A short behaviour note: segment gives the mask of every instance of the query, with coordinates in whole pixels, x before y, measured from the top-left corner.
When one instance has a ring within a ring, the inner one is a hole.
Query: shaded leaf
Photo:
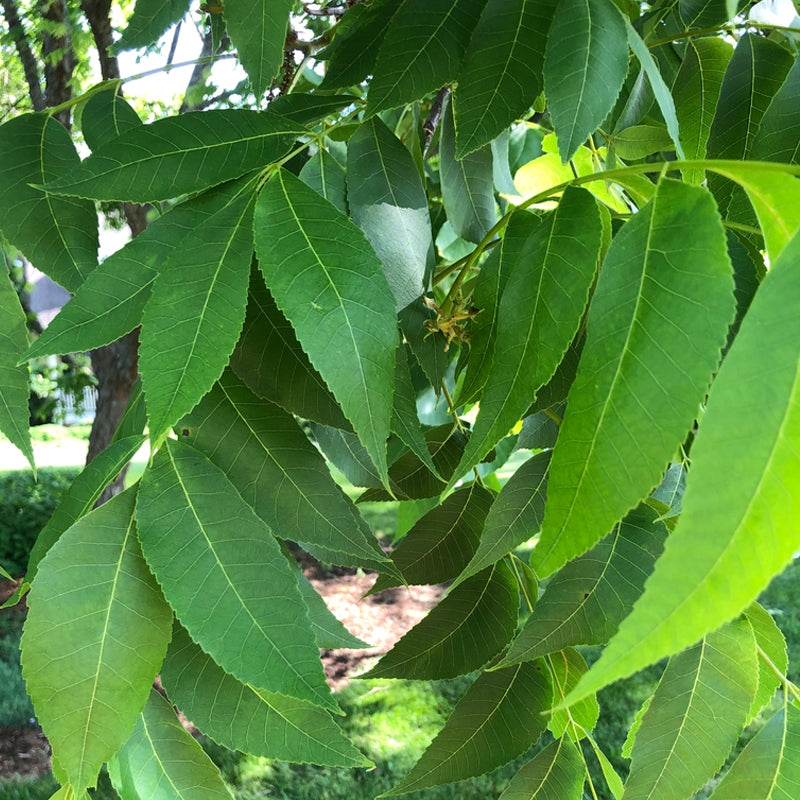
[[[319,149],[304,165],[299,174],[301,180],[329,201],[340,211],[344,214],[348,213],[346,174],[344,169],[339,163],[327,150]]]
[[[640,600],[578,690],[592,691],[663,657],[679,651],[744,610],[789,561],[800,546],[796,525],[797,499],[800,495],[800,457],[796,445],[800,431],[798,404],[800,352],[800,318],[793,310],[800,301],[800,275],[795,267],[800,256],[800,238],[798,234],[773,265],[762,284],[710,391],[706,410],[692,452],[692,468],[679,524],[672,534]],[[719,477],[733,470],[744,479],[733,482],[720,482]],[[764,375],[770,375],[768,390],[764,383]]]
[[[255,237],[260,269],[277,304],[290,321],[313,366],[318,369],[362,441],[385,485],[387,481],[386,443],[391,418],[395,352],[398,343],[393,299],[381,263],[359,229],[330,203],[285,170],[276,174],[262,191],[256,204]]]
[[[311,430],[317,445],[331,463],[356,487],[381,487],[381,482],[376,470],[365,449],[355,434],[340,429],[311,423]]]
[[[153,688],[147,703],[138,718],[132,735],[117,754],[120,785],[124,797],[149,798],[168,796],[177,800],[231,800],[232,795],[225,785],[217,768],[199,744],[184,727],[167,701]]]
[[[6,270],[4,274],[0,274],[0,430],[17,449],[25,456],[33,470],[35,470],[34,456],[29,429],[29,375],[27,365],[17,364],[28,345],[27,320],[16,292]]]
[[[565,565],[552,579],[502,661],[508,664],[532,659],[570,645],[593,645],[606,643],[617,630],[620,622],[628,614],[643,590],[644,584],[662,550],[668,532],[654,510],[645,505],[641,505],[633,511],[589,552]]]
[[[661,800],[681,800],[701,788],[721,767],[742,729],[755,692],[757,671],[753,635],[748,623],[742,619],[710,634],[698,644],[670,660],[637,733],[631,756],[631,770],[625,788],[625,799],[654,798]]]
[[[192,413],[182,421],[182,439],[200,450],[224,473],[246,502],[269,526],[276,536],[324,551],[327,559],[335,563],[380,569],[388,562],[372,532],[357,512],[353,512],[340,488],[335,484],[322,457],[290,415],[274,404],[259,400],[231,372],[225,372]]]
[[[456,157],[456,132],[454,124],[452,102],[447,102],[441,123],[440,144],[440,177],[442,197],[448,220],[457,236],[469,242],[479,243],[497,220],[494,196],[493,161],[491,147],[487,145],[465,156],[460,161]]]
[[[457,136],[456,154],[459,159],[489,143],[518,118],[524,115],[541,91],[546,37],[551,24],[556,4],[555,0],[489,0],[473,33],[459,76],[454,100]]]
[[[753,140],[751,156],[754,160],[769,160],[795,164],[800,162],[800,84],[800,63],[796,59],[782,85],[774,95],[769,106],[766,110]]]
[[[613,141],[616,152],[619,157],[626,160],[638,160],[655,153],[672,149],[669,133],[663,125],[643,124],[623,129],[615,135]]]
[[[492,494],[475,482],[452,494],[422,517],[406,535],[392,554],[392,559],[403,579],[410,585],[443,583],[456,577],[468,563],[476,548],[493,499]],[[400,583],[389,575],[380,575],[370,591],[370,595]]]
[[[456,79],[472,32],[476,26],[486,0],[405,0],[394,15],[379,49],[368,96],[367,109],[369,115],[418,99]]]
[[[361,125],[349,140],[347,154],[347,194],[352,219],[362,230],[382,262],[387,279],[395,299],[397,310],[401,310],[423,294],[433,259],[433,247],[427,199],[419,172],[411,154],[379,118],[372,118]]]
[[[140,127],[142,122],[135,110],[118,92],[118,82],[110,82],[109,88],[94,95],[87,101],[82,110],[80,119],[81,123],[81,132],[87,144],[91,150],[95,150],[110,140],[128,131]]]
[[[261,690],[240,682],[223,670],[193,642],[185,630],[177,625],[161,674],[169,698],[208,736],[221,745],[257,756],[296,762],[348,767],[372,765],[348,741],[326,711],[304,701]]]
[[[584,763],[580,753],[570,739],[566,736],[551,743],[535,755],[513,778],[498,800],[581,800],[585,774]]]
[[[48,191],[102,200],[145,202],[170,199],[185,193],[198,192],[266,166],[284,155],[303,129],[296,124],[273,113],[240,109],[197,111],[160,119],[132,130],[100,147],[79,165],[72,168],[69,175],[57,180],[43,176]]]
[[[628,45],[624,18],[611,0],[562,0],[557,7],[548,39],[544,68],[544,79],[549,108],[558,141],[562,162],[567,162],[612,109],[626,77],[628,69]]]
[[[543,452],[525,461],[506,483],[489,510],[475,555],[453,584],[456,585],[495,562],[539,532],[544,512],[548,469],[550,461],[550,452]]]
[[[518,595],[516,580],[508,567],[502,561],[469,579],[450,593],[419,623],[403,636],[387,654],[362,678],[403,678],[423,680],[456,677],[483,666],[507,644],[513,634],[517,619]]]
[[[144,475],[136,513],[143,551],[176,615],[192,636],[225,670],[252,686],[278,692],[337,710],[324,679],[314,638],[294,575],[267,527],[243,500],[223,472],[190,445],[167,440]],[[175,540],[182,542],[180,550],[174,547]]]
[[[178,247],[167,259],[153,285],[152,294],[143,313],[140,353],[143,390],[146,398],[151,441],[156,442],[185,414],[192,409],[222,373],[235,346],[244,318],[253,244],[253,180],[244,179],[229,192],[223,189],[227,202],[192,235],[192,247]]]
[[[108,761],[129,736],[165,654],[170,635],[172,615],[142,557],[136,537],[134,519],[135,489],[129,489],[78,521],[56,542],[42,561],[29,597],[29,609],[22,640],[23,674],[39,720],[53,748],[55,775],[79,790],[95,785],[102,764]]]
[[[283,64],[284,52],[290,13],[295,5],[293,0],[238,0],[225,4],[224,10],[226,29],[232,43],[237,51],[239,59],[248,76],[254,95],[259,99],[269,87],[272,80],[279,72]]]
[[[454,348],[445,352],[446,340],[441,332],[431,333],[424,323],[436,319],[436,312],[425,304],[422,299],[418,299],[401,311],[398,316],[401,331],[434,391],[439,394],[442,382],[449,363],[455,355]]]
[[[497,338],[503,346],[495,349],[473,434],[455,476],[468,470],[510,430],[530,406],[537,390],[553,376],[581,322],[596,271],[601,242],[602,226],[596,202],[586,190],[569,188],[565,192],[556,210],[541,220],[528,214],[515,215],[513,219],[526,227],[517,235],[526,236],[526,241],[510,276],[500,304]]]
[[[792,703],[785,703],[784,707],[772,717],[748,744],[733,764],[712,795],[713,800],[789,800],[800,793],[800,709]]]
[[[156,43],[163,33],[182,18],[188,9],[187,0],[136,0],[134,10],[119,41],[115,43],[115,47],[119,50],[144,48]]]
[[[293,92],[287,95],[281,95],[270,103],[270,110],[296,122],[302,125],[308,125],[319,122],[335,112],[344,110],[349,106],[358,104],[362,102],[359,97],[347,94],[325,94],[316,91],[312,93]],[[319,149],[318,153],[328,152]]]
[[[542,535],[531,564],[541,576],[549,574],[590,547],[659,483],[665,467],[695,418],[720,357],[734,309],[731,268],[722,226],[711,196],[703,190],[671,180],[661,180],[654,199],[622,228],[614,239],[599,278],[588,316],[586,341],[553,458]],[[701,297],[703,313],[697,313]]]
[[[4,188],[0,195],[0,229],[8,242],[16,247],[38,268],[70,292],[74,292],[96,264],[98,243],[96,211],[93,202],[50,196],[37,186],[73,174],[80,166],[79,157],[67,131],[55,117],[41,113],[21,115],[0,126],[0,185]]]
[[[408,774],[384,795],[393,796],[481,775],[507,763],[523,753],[538,740],[544,730],[547,717],[543,713],[551,706],[553,691],[549,675],[543,663],[539,661],[481,674],[458,703],[445,725]]]

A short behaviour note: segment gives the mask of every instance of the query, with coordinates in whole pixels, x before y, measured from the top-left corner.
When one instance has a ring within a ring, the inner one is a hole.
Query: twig
[[[450,87],[446,86],[439,90],[433,102],[428,116],[423,126],[424,140],[423,157],[427,156],[428,151],[442,116],[445,101],[451,92]]]

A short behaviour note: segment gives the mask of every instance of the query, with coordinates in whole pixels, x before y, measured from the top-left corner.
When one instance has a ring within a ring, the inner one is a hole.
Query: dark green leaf
[[[290,415],[274,404],[259,400],[231,372],[225,372],[209,393],[181,424],[182,438],[205,453],[210,460],[223,471],[245,501],[270,527],[277,537],[305,545],[309,544],[326,553],[326,559],[335,563],[380,569],[387,562],[372,532],[357,512],[353,513],[341,490],[334,482],[322,457]]]
[[[130,392],[127,404],[112,439],[111,443],[133,436],[139,436],[145,430],[147,419],[143,392],[141,386],[141,377],[134,382]]]
[[[503,438],[530,406],[537,390],[553,376],[581,322],[595,275],[601,245],[602,227],[596,200],[584,189],[568,188],[564,194],[556,210],[542,219],[527,214],[515,215],[511,221],[522,226],[519,232],[512,230],[509,234],[526,239],[500,301],[497,338],[503,345],[495,349],[473,434],[455,475],[463,474]]]
[[[117,755],[121,791],[124,797],[143,798],[168,797],[175,800],[232,800],[232,795],[225,785],[217,768],[198,743],[184,727],[167,701],[153,688],[147,703],[138,718],[133,733]]]
[[[584,763],[578,749],[567,736],[551,743],[535,755],[513,778],[498,800],[575,800],[581,800],[585,774]]]
[[[67,781],[78,791],[95,784],[101,765],[108,761],[129,736],[165,654],[171,633],[172,615],[142,557],[136,537],[134,519],[135,489],[129,489],[78,521],[56,542],[42,561],[29,597],[29,609],[22,641],[24,677],[39,720],[53,748],[55,774],[62,783]]]
[[[368,96],[367,110],[370,115],[423,97],[456,79],[473,30],[476,26],[486,0],[405,0],[393,17],[379,49]]]
[[[142,121],[132,107],[118,92],[118,82],[110,82],[109,88],[92,96],[85,105],[81,113],[81,131],[86,142],[90,149],[94,151],[110,140],[142,125]]]
[[[404,308],[423,294],[433,260],[433,247],[427,199],[418,170],[410,153],[379,118],[372,118],[361,125],[349,141],[347,155],[347,194],[352,219],[362,230],[382,262],[398,310]]]
[[[625,21],[618,9],[611,0],[563,0],[558,5],[548,39],[544,69],[545,88],[550,112],[557,137],[562,161],[567,162],[612,109],[626,77],[628,69],[628,48]]]
[[[458,161],[456,157],[456,130],[454,125],[452,103],[448,102],[442,119],[440,141],[440,176],[442,197],[448,220],[455,234],[468,242],[479,243],[497,220],[495,208],[492,151],[488,144]]]
[[[658,484],[666,465],[691,426],[716,369],[734,311],[733,284],[723,227],[712,199],[706,191],[670,180],[661,180],[654,199],[622,228],[615,238],[602,268],[588,316],[586,342],[553,457],[542,536],[533,557],[533,567],[543,577],[592,546],[631,508]],[[697,313],[701,297],[703,313]]]
[[[304,165],[299,174],[301,180],[329,201],[340,211],[344,214],[348,213],[346,175],[345,170],[327,150],[319,149]]]
[[[248,280],[253,250],[253,231],[254,181],[244,179],[229,190],[225,186],[220,191],[228,201],[194,233],[191,247],[179,247],[168,257],[153,285],[152,294],[143,313],[140,354],[143,389],[146,398],[151,441],[156,442],[185,414],[192,409],[222,373],[239,337],[245,313]]]
[[[625,786],[625,800],[639,800],[656,796],[665,800],[682,800],[701,788],[721,767],[744,725],[756,688],[757,668],[753,635],[748,622],[739,620],[712,633],[695,646],[670,660],[637,733],[632,751],[631,771]]]
[[[241,63],[248,75],[253,92],[258,100],[269,87],[272,80],[279,72],[283,63],[289,15],[294,6],[294,0],[236,0],[225,4],[224,11],[227,32],[233,45],[236,49]]]
[[[370,487],[377,488],[381,486],[380,478],[365,449],[355,434],[340,429],[322,425],[312,424],[311,429],[316,443],[329,461],[356,487]]]
[[[0,274],[0,430],[23,454],[35,471],[34,455],[29,430],[29,378],[27,365],[17,364],[28,345],[28,335],[25,315],[16,292],[7,274]]]
[[[260,271],[252,270],[249,299],[242,334],[231,358],[231,367],[254,393],[279,405],[287,411],[305,419],[312,420],[332,427],[350,429],[350,425],[320,375],[312,366],[300,345],[292,326],[277,307],[272,296],[266,288]]]
[[[720,26],[736,15],[736,13],[748,4],[742,0],[726,0],[722,2],[718,0],[679,0],[678,10],[687,30],[712,28]]]
[[[256,688],[283,693],[334,710],[338,708],[327,688],[312,631],[294,575],[266,525],[246,504],[223,472],[193,447],[167,440],[144,475],[136,513],[143,551],[176,614],[189,633],[226,671]]]
[[[556,0],[489,0],[474,31],[460,72],[454,101],[457,133],[457,157],[461,158],[487,144],[527,111],[542,90],[542,74],[546,40],[556,5]]]
[[[465,567],[474,553],[493,499],[491,493],[475,482],[466,487],[459,489],[422,517],[406,535],[392,554],[392,560],[407,584],[438,584],[455,578]],[[400,584],[388,575],[380,575],[369,594]]]
[[[326,94],[314,92],[309,94],[305,93],[294,93],[280,96],[270,103],[270,110],[296,122],[302,125],[308,125],[316,123],[336,112],[361,102],[360,98],[347,94]],[[326,152],[321,150],[317,152]]]
[[[144,48],[156,43],[165,31],[180,20],[188,10],[187,0],[136,0],[136,6],[120,39],[114,46],[119,50]]]
[[[34,265],[70,292],[75,292],[97,263],[97,216],[93,202],[50,196],[37,186],[75,173],[81,167],[78,155],[67,131],[56,118],[43,114],[24,114],[0,126],[0,187],[0,228],[7,242],[18,248]]]
[[[538,740],[544,730],[547,718],[544,714],[551,706],[553,693],[550,677],[542,660],[481,674],[456,706],[445,725],[408,774],[385,795],[394,796],[481,775],[507,763],[523,753]]]
[[[505,656],[504,662],[509,664],[538,657],[570,645],[587,645],[604,644],[609,640],[643,591],[645,581],[662,551],[668,531],[654,510],[645,505],[641,505],[632,512],[589,552],[565,565],[552,579]]]
[[[543,452],[529,459],[521,465],[505,485],[493,504],[488,514],[475,555],[455,582],[456,585],[495,562],[539,532],[544,513],[548,467],[550,462],[550,452]]]
[[[398,317],[401,331],[430,384],[438,395],[449,363],[454,356],[454,352],[445,350],[446,340],[440,332],[431,332],[426,326],[426,322],[436,319],[436,312],[425,304],[422,299],[418,299],[399,313]]]
[[[396,348],[398,343],[393,297],[380,262],[361,231],[330,203],[285,170],[274,175],[260,195],[256,205],[255,238],[260,267],[277,305],[292,323],[301,345],[336,397],[377,468],[383,484],[387,483],[386,441],[389,436]]]
[[[221,745],[257,756],[304,763],[351,767],[372,765],[346,739],[326,711],[304,701],[261,690],[240,682],[225,672],[193,642],[185,630],[176,626],[161,675],[169,697],[203,732]]]
[[[800,162],[800,61],[795,60],[782,85],[774,95],[770,104],[763,116],[752,144],[751,157],[755,160],[769,160],[795,164]]]
[[[516,626],[518,606],[518,593],[516,581],[511,571],[504,563],[500,562],[469,579],[453,590],[419,623],[401,638],[393,648],[362,678],[406,678],[419,680],[449,678],[468,673],[484,665],[508,643]]]
[[[270,112],[232,109],[195,112],[161,119],[130,131],[100,147],[78,166],[72,168],[69,175],[57,180],[46,174],[39,182],[47,182],[47,191],[96,199],[147,202],[170,199],[185,193],[201,191],[268,165],[285,154],[303,129],[295,123]]]

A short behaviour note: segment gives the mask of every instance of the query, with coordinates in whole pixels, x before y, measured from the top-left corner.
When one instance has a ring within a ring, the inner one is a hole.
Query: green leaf
[[[404,0],[374,0],[370,4],[357,4],[349,7],[344,17],[334,29],[333,44],[322,53],[327,59],[324,79],[321,88],[326,89],[345,88],[359,83],[373,71],[378,51],[394,14],[402,4]]]
[[[551,743],[535,755],[513,778],[498,800],[581,800],[585,776],[584,762],[578,750],[569,738],[565,736]]]
[[[748,744],[733,764],[712,795],[713,800],[788,800],[800,794],[800,709],[794,703],[785,703],[783,708],[772,717]]]
[[[505,656],[502,663],[509,664],[532,659],[570,645],[593,645],[606,643],[616,632],[621,621],[628,614],[643,590],[644,584],[662,550],[668,532],[654,510],[643,504],[633,511],[589,552],[565,565],[552,579]]]
[[[141,386],[141,377],[134,382],[129,395],[128,402],[112,438],[111,443],[132,436],[139,436],[145,430],[147,418],[143,392]]]
[[[445,351],[446,340],[440,332],[432,333],[426,326],[426,322],[436,318],[436,312],[425,304],[421,298],[401,311],[398,317],[401,331],[429,382],[438,396],[448,366],[454,355],[453,351]]]
[[[358,513],[352,510],[340,488],[335,484],[323,459],[290,414],[271,403],[259,400],[231,373],[226,371],[197,407],[181,424],[182,439],[200,450],[224,473],[246,502],[269,526],[276,536],[323,550],[333,563],[382,569],[388,561],[371,531]]]
[[[402,345],[396,352],[394,405],[391,428],[398,437],[413,453],[437,478],[442,479],[429,451],[427,442],[421,428],[416,405],[416,394],[411,373],[411,349],[406,345]]]
[[[300,417],[333,427],[350,429],[350,425],[321,377],[311,364],[297,339],[293,327],[277,307],[272,296],[266,288],[260,270],[254,269],[251,276],[249,297],[242,334],[231,358],[231,367],[254,393],[279,405],[287,411]]]
[[[719,0],[679,0],[678,7],[681,18],[684,22],[687,30],[696,29],[714,28],[723,24],[733,17],[737,12],[747,4],[741,0],[726,0],[726,2],[719,2]]]
[[[327,712],[307,702],[260,690],[238,681],[222,669],[194,643],[183,628],[176,626],[161,674],[169,698],[208,736],[221,745],[257,756],[296,762],[345,767],[371,766],[370,762],[350,744]]]
[[[117,50],[136,49],[147,47],[156,43],[165,31],[180,20],[186,13],[188,9],[188,4],[186,0],[137,0],[134,10],[120,39],[115,45]]]
[[[787,163],[800,163],[800,61],[796,60],[788,73],[784,82],[773,97],[771,102],[764,114],[753,141],[751,155],[752,159],[776,161]]]
[[[682,800],[701,788],[721,767],[743,728],[756,687],[757,669],[753,636],[749,623],[741,619],[710,634],[695,646],[670,660],[637,733],[631,756],[631,770],[625,786],[625,800],[657,797],[664,800]]]
[[[491,493],[475,482],[449,495],[445,500],[422,517],[406,535],[392,554],[392,559],[406,583],[411,585],[443,583],[456,577],[467,564],[475,551],[493,498]],[[370,595],[400,583],[388,575],[380,575],[370,591]]]
[[[614,800],[621,800],[624,792],[624,786],[622,781],[609,759],[595,741],[589,733],[586,737],[592,747],[599,764],[605,780]]]
[[[565,734],[577,741],[594,728],[599,716],[599,705],[595,696],[589,695],[572,704],[568,707],[552,711],[547,728],[557,738]],[[565,698],[586,672],[588,668],[582,655],[575,648],[567,647],[547,657],[552,677],[554,702],[557,704]]]
[[[100,768],[128,738],[165,654],[173,617],[142,557],[136,537],[134,519],[135,489],[129,489],[77,522],[55,543],[43,560],[29,597],[29,609],[22,641],[23,674],[39,720],[53,748],[54,772],[62,783],[67,781],[79,791],[95,784]]]
[[[445,725],[408,774],[383,796],[395,796],[484,774],[509,762],[523,753],[538,740],[544,730],[547,717],[543,713],[550,707],[552,700],[552,687],[548,673],[542,660],[481,674],[456,706]]]
[[[781,674],[785,674],[788,667],[787,645],[783,634],[776,624],[769,612],[758,603],[752,603],[743,614],[751,626],[755,639],[756,646],[761,650]],[[781,680],[764,658],[758,657],[758,686],[745,724],[750,724],[770,701],[781,684]]]
[[[686,52],[673,87],[674,100],[685,154],[687,159],[703,159],[706,154],[706,148],[726,68],[733,54],[733,49],[728,42],[716,37],[688,39]],[[688,182],[699,184],[705,179],[704,170],[683,170],[684,179]]]
[[[105,200],[148,202],[173,198],[185,193],[199,192],[264,167],[278,159],[288,151],[302,127],[273,113],[240,109],[193,112],[161,119],[130,131],[100,147],[78,166],[74,166],[68,175],[58,180],[43,176],[48,192]]]
[[[21,356],[28,346],[28,334],[25,314],[6,270],[0,275],[0,429],[10,442],[21,451],[30,464],[32,469],[36,470],[29,428],[29,377],[27,365],[18,365]]]
[[[447,102],[441,123],[440,144],[440,177],[442,197],[448,220],[457,236],[469,242],[479,243],[495,223],[497,218],[494,198],[493,157],[489,144],[459,160],[456,157],[456,132],[454,124],[452,103]]]
[[[136,514],[143,551],[177,616],[192,637],[228,672],[255,687],[303,699],[333,710],[338,709],[326,685],[312,632],[295,577],[265,523],[244,502],[224,473],[193,447],[167,440],[144,475]]]
[[[365,678],[405,678],[418,680],[450,678],[465,674],[483,666],[507,644],[513,634],[517,619],[518,593],[516,581],[511,571],[502,561],[474,576],[453,590],[419,623],[403,636],[391,650],[367,673],[361,676]]]
[[[508,553],[534,536],[539,532],[544,512],[548,469],[550,461],[550,452],[543,452],[529,459],[521,465],[505,485],[495,500],[488,514],[475,555],[453,584],[456,585],[504,557]]]
[[[244,319],[253,244],[253,180],[245,179],[233,187],[220,189],[227,202],[192,235],[192,247],[179,247],[168,257],[153,285],[152,295],[143,313],[140,353],[143,389],[146,398],[151,441],[156,442],[185,414],[192,409],[221,374],[236,344]]]
[[[120,788],[124,797],[149,798],[168,796],[177,800],[232,800],[232,795],[225,785],[217,768],[199,744],[184,727],[167,701],[153,688],[147,703],[138,718],[133,733],[117,755]]]
[[[80,473],[61,497],[59,504],[39,534],[31,551],[28,562],[26,580],[31,583],[37,573],[39,564],[49,550],[67,529],[90,511],[108,484],[114,480],[144,442],[144,436],[138,435],[118,440],[99,453]]]
[[[153,283],[162,267],[173,252],[181,252],[179,245],[194,236],[196,230],[204,228],[212,217],[227,205],[240,189],[235,183],[218,191],[214,191],[182,204],[150,223],[142,233],[107,258],[90,273],[74,295],[24,355],[27,359],[45,355],[87,351],[109,344],[140,325],[144,309],[151,296]]]
[[[115,138],[130,130],[140,128],[142,122],[135,110],[118,92],[119,82],[110,80],[108,89],[93,95],[86,103],[81,112],[81,132],[89,148],[94,151],[111,139]]]
[[[670,180],[661,180],[653,200],[624,226],[614,239],[603,266],[588,315],[586,342],[553,457],[542,536],[534,553],[532,565],[542,577],[553,572],[570,559],[588,549],[659,483],[665,467],[695,418],[717,365],[734,312],[733,284],[724,231],[712,199],[706,191]],[[703,297],[703,314],[698,314],[699,297]]]
[[[381,263],[360,230],[330,203],[285,170],[275,174],[257,199],[255,218],[255,239],[260,267],[276,303],[291,322],[306,353],[336,397],[377,468],[383,484],[387,483],[386,443],[390,424],[397,338],[394,301]]]
[[[630,759],[633,747],[638,731],[641,726],[642,721],[653,700],[653,696],[651,693],[644,701],[637,711],[631,724],[621,750],[621,755],[625,758]]]
[[[378,488],[382,485],[376,470],[363,446],[355,434],[336,428],[319,425],[312,423],[311,428],[312,434],[316,444],[328,460],[356,487],[371,487]]]
[[[237,52],[242,65],[247,73],[255,98],[260,98],[269,87],[272,80],[279,72],[283,63],[289,15],[294,6],[294,0],[237,0],[225,4],[224,11],[227,32]]]
[[[679,126],[675,104],[671,93],[663,78],[659,67],[642,38],[626,18],[625,23],[629,45],[639,61],[647,77],[664,120],[678,158],[684,159],[684,152],[680,141]]]
[[[310,125],[321,121],[327,117],[350,106],[358,105],[362,102],[360,98],[354,95],[346,94],[327,94],[316,92],[310,93],[293,92],[287,95],[282,95],[270,102],[270,111],[303,125]],[[320,149],[317,153],[326,153],[327,151]]]
[[[524,115],[541,91],[546,36],[553,18],[556,0],[489,0],[473,33],[459,76],[454,100],[457,136],[456,156],[460,159],[489,143],[518,118]]]
[[[52,197],[36,186],[73,174],[80,166],[78,155],[67,131],[56,118],[42,113],[21,115],[0,126],[0,187],[0,229],[8,242],[16,247],[38,268],[70,292],[75,291],[97,263],[97,216],[93,202],[70,198]]]
[[[299,174],[301,180],[329,201],[342,213],[347,214],[347,190],[345,170],[327,150],[319,149],[304,165]]]
[[[628,71],[628,47],[625,20],[611,0],[563,0],[558,4],[548,39],[544,68],[545,90],[562,161],[566,163],[613,108]]]
[[[433,262],[433,245],[427,199],[420,175],[410,152],[377,117],[362,123],[348,142],[347,159],[347,194],[352,219],[361,229],[381,260],[398,309],[404,308],[423,294]]]
[[[579,689],[592,691],[682,649],[744,610],[791,559],[800,546],[795,518],[800,488],[800,457],[796,445],[800,432],[800,318],[793,310],[800,301],[800,275],[795,267],[800,256],[800,235],[796,236],[769,270],[714,383],[692,452],[692,466],[680,522],[670,538],[641,599]],[[738,481],[720,483],[719,476],[727,473],[735,463]]]
[[[614,135],[613,142],[616,153],[621,158],[627,160],[639,160],[649,155],[671,149],[671,140],[668,132],[663,125],[643,124],[626,128]]]
[[[368,94],[367,111],[369,115],[419,99],[456,79],[471,35],[477,24],[486,0],[405,0],[393,17],[379,49]]]
[[[522,235],[526,240],[509,278],[500,304],[497,339],[503,346],[495,349],[475,428],[455,475],[463,474],[507,434],[530,406],[537,390],[553,376],[581,322],[595,275],[601,243],[602,226],[597,205],[592,196],[583,189],[569,188],[565,192],[556,210],[541,220],[529,214],[515,215],[511,221],[524,226],[520,232],[511,231],[510,235]]]

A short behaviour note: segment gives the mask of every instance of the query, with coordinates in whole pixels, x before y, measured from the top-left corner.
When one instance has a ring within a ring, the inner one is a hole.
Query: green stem
[[[513,553],[510,553],[510,563],[513,570],[521,593],[529,613],[533,612],[534,603],[530,598],[528,594],[526,585],[521,575],[517,566],[517,562],[522,563],[518,556]]]
[[[686,30],[648,43],[648,48],[654,48],[675,41],[717,33],[733,32],[744,29],[755,28],[761,30],[765,30],[799,34],[800,30],[791,27],[767,23],[762,23],[751,20],[746,20],[740,23],[733,23],[721,26],[717,26],[696,30]]]
[[[756,645],[757,653],[760,658],[774,674],[778,677],[785,689],[793,698],[795,702],[800,703],[800,689],[786,677],[784,673],[777,667],[771,659],[760,646]]]

